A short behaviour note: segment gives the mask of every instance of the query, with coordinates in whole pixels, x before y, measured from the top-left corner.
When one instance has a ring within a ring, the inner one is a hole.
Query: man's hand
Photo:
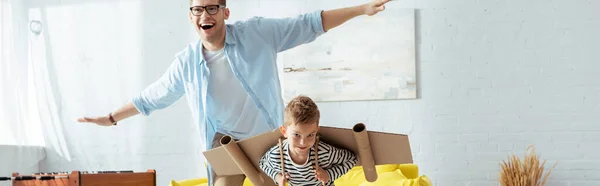
[[[385,10],[385,8],[384,4],[392,0],[373,0],[373,1],[369,3],[364,5],[364,12],[365,14],[370,16],[374,15],[379,12]]]
[[[286,186],[285,182],[287,182],[287,181],[290,177],[290,175],[286,173],[285,179],[284,177],[283,177],[281,173],[280,173],[276,175],[276,180],[279,186]]]
[[[88,117],[78,118],[78,122],[85,122],[94,123],[101,126],[113,126],[113,124],[110,119],[110,116],[112,116],[114,121],[116,122],[121,121],[132,116],[136,115],[140,113],[135,107],[132,102],[129,102],[117,110],[113,112],[109,113],[109,115],[97,117]]]
[[[317,179],[323,183],[324,186],[327,182],[329,182],[330,176],[329,178],[329,174],[326,171],[319,167],[317,167],[316,170],[315,169]]]
[[[94,123],[101,126],[113,126],[113,125],[110,121],[109,117],[107,116],[102,116],[100,117],[87,117],[79,118],[78,121],[81,122],[85,122]]]
[[[384,4],[392,0],[372,0],[372,2],[355,6],[324,11],[322,13],[322,22],[324,31],[326,32],[357,16],[366,15],[372,16],[379,12],[384,10],[385,8]]]

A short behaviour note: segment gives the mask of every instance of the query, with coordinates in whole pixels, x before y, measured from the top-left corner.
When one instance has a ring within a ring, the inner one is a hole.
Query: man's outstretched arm
[[[384,4],[391,0],[373,0],[372,2],[365,4],[357,6],[343,8],[324,11],[322,13],[322,20],[323,28],[326,32],[331,29],[336,27],[353,18],[362,15],[368,15],[370,16],[384,10],[385,8]]]
[[[136,115],[140,113],[135,107],[133,103],[132,102],[128,102],[128,103],[124,105],[120,108],[111,113],[112,116],[115,122],[117,122]],[[108,114],[104,116],[94,117],[87,117],[79,118],[78,121],[81,122],[86,122],[95,123],[99,125],[105,126],[109,126],[113,124],[112,123]]]
[[[115,123],[116,122],[120,121],[139,114],[148,115],[153,111],[157,109],[161,109],[171,105],[181,97],[185,93],[183,85],[184,61],[177,58],[169,67],[165,73],[156,81],[149,86],[145,88],[142,92],[127,103],[109,114],[97,117],[83,117],[78,119],[79,122],[85,122],[94,123],[103,126],[110,126],[114,124],[110,119],[111,115]]]
[[[272,44],[273,48],[278,52],[284,51],[302,44],[308,43],[313,41],[319,36],[331,29],[359,15],[373,15],[385,9],[383,5],[391,0],[373,0],[369,3],[357,6],[330,10],[324,11],[320,10],[309,13],[299,15],[294,17],[282,18],[271,18],[255,17],[249,21],[257,24],[251,24],[250,28],[255,29],[257,34],[263,37],[267,42]]]

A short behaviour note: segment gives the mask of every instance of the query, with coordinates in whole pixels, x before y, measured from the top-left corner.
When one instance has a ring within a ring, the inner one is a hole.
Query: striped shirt
[[[326,184],[326,186],[334,186],[334,181],[349,171],[357,162],[357,156],[352,152],[342,148],[338,148],[319,140],[319,151],[318,149],[319,166],[328,173],[330,179]],[[315,171],[315,152],[313,147],[309,153],[309,157],[306,163],[300,165],[293,162],[289,154],[289,144],[287,140],[282,140],[285,170],[291,177],[287,180],[290,186],[319,186],[323,184],[316,178]],[[278,144],[268,150],[261,159],[259,164],[261,169],[276,182],[276,175],[281,173],[281,158]]]

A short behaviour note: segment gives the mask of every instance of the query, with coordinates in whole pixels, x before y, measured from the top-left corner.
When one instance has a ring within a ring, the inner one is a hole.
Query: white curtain
[[[46,4],[42,3],[38,6],[18,0],[0,0],[1,13],[0,94],[0,143],[2,149],[0,157],[12,161],[0,161],[0,176],[6,176],[13,172],[28,174],[45,171],[50,172],[78,170],[106,170],[131,169],[131,156],[139,147],[140,140],[125,140],[132,135],[139,135],[140,130],[135,127],[126,128],[116,132],[109,130],[99,130],[94,125],[77,123],[75,118],[83,116],[97,116],[116,108],[132,95],[126,93],[127,88],[118,87],[127,74],[112,71],[118,75],[110,76],[110,69],[121,69],[118,63],[125,59],[113,60],[121,56],[118,47],[109,52],[109,44],[126,47],[131,46],[120,40],[118,36],[127,35],[126,31],[113,34],[105,34],[95,28],[92,22],[75,27],[86,15],[91,18],[123,5],[118,2],[101,4],[84,4],[80,6],[74,6],[70,4]],[[129,149],[133,147],[134,151],[111,152],[107,149]],[[112,159],[123,158],[114,161],[98,158],[104,155]],[[118,17],[113,15],[114,22],[119,25]],[[95,153],[92,149],[102,149]],[[72,15],[85,15],[78,18]],[[102,41],[109,43],[102,46]],[[111,28],[119,27],[111,24]]]
[[[139,115],[120,122],[117,127],[101,127],[93,124],[77,122],[77,118],[85,116],[103,116],[127,103],[130,99],[162,75],[174,59],[174,55],[197,37],[188,19],[189,1],[103,0],[75,1],[19,0],[1,0],[1,36],[0,91],[0,177],[16,172],[27,174],[38,172],[102,171],[123,170],[144,171],[154,168],[157,172],[157,184],[166,185],[171,180],[181,180],[206,176],[196,127],[184,98],[167,109],[158,111],[147,117]],[[10,145],[14,150],[9,154],[1,145]],[[42,147],[41,155],[39,150],[29,151],[33,147]],[[6,164],[3,159],[10,160],[11,164]],[[32,169],[21,169],[27,165]]]
[[[0,0],[0,166],[0,176],[9,176],[13,172],[26,172],[39,171],[39,164],[45,156],[44,147],[47,142],[55,143],[63,138],[58,134],[52,139],[46,140],[47,135],[43,135],[44,127],[53,127],[53,122],[45,126],[42,122],[46,116],[40,114],[50,115],[56,110],[39,108],[40,104],[52,105],[52,103],[45,103],[37,101],[51,102],[40,96],[48,96],[39,91],[41,75],[33,71],[40,71],[28,56],[27,31],[28,26],[23,1],[13,0]],[[61,154],[68,153],[62,149]],[[10,184],[5,182],[0,185]]]
[[[15,41],[18,36],[15,32],[16,26],[10,1],[1,0],[0,3],[0,27],[1,31],[0,36],[0,84],[0,103],[2,103],[2,107],[0,107],[0,144],[7,145],[16,145],[36,143],[36,140],[26,136],[27,126],[26,116],[27,112],[27,62],[25,61],[18,61],[16,52],[18,52],[17,41]]]
[[[120,107],[161,75],[174,59],[174,54],[184,48],[190,41],[191,26],[187,17],[189,2],[123,0],[57,1],[35,0],[0,0],[2,9],[2,48],[0,70],[0,145],[8,144],[19,149],[13,156],[32,155],[30,159],[17,159],[15,164],[36,166],[39,172],[122,170],[144,171],[156,168],[158,184],[163,185],[172,180],[179,180],[205,176],[196,127],[193,123],[185,101],[180,101],[167,109],[155,112],[150,117],[138,116],[123,121],[116,127],[102,127],[87,123],[78,123],[76,118],[86,116],[102,116]],[[0,159],[0,177],[18,170],[16,166],[5,167]],[[43,154],[26,152],[22,149],[37,146],[43,147]],[[0,158],[8,153],[1,151]]]
[[[1,16],[0,91],[0,143],[1,147],[0,158],[11,159],[11,164],[0,165],[0,176],[8,176],[13,172],[28,174],[36,172],[52,172],[78,170],[97,170],[131,169],[131,151],[109,153],[108,149],[114,148],[119,149],[139,148],[138,141],[131,142],[126,140],[132,130],[123,129],[119,132],[103,131],[90,124],[81,124],[76,122],[76,117],[101,115],[124,103],[132,94],[122,94],[127,89],[119,87],[119,81],[123,82],[124,74],[110,76],[110,69],[120,69],[118,63],[125,59],[114,60],[121,56],[117,47],[108,52],[109,44],[101,46],[103,41],[118,46],[129,47],[119,42],[119,36],[127,33],[106,34],[94,27],[95,23],[91,22],[74,27],[83,19],[105,14],[123,5],[118,2],[99,4],[84,4],[76,6],[72,4],[60,2],[46,3],[34,3],[17,0],[0,0]],[[107,161],[98,157],[105,155],[113,158],[124,157],[118,161]],[[113,20],[118,25],[117,17],[113,15]],[[94,153],[93,149],[104,149]],[[111,28],[119,27],[111,24]],[[119,74],[119,70],[111,72]]]

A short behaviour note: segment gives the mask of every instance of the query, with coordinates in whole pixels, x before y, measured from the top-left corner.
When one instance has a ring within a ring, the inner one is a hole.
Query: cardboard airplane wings
[[[359,160],[356,166],[362,166],[366,180],[373,183],[377,178],[377,174],[375,169],[375,165],[413,163],[412,155],[407,135],[386,133],[382,132],[366,131],[366,125],[362,123],[358,123],[351,129],[338,128],[321,126],[319,132],[320,140],[337,147],[347,149],[357,154]],[[275,186],[275,183],[259,168],[259,160],[269,149],[278,144],[279,140],[284,136],[278,130],[274,130],[245,140],[235,141],[229,136],[224,136],[220,141],[222,146],[203,152],[204,156],[211,165],[217,175],[223,176],[244,174],[255,185]]]

